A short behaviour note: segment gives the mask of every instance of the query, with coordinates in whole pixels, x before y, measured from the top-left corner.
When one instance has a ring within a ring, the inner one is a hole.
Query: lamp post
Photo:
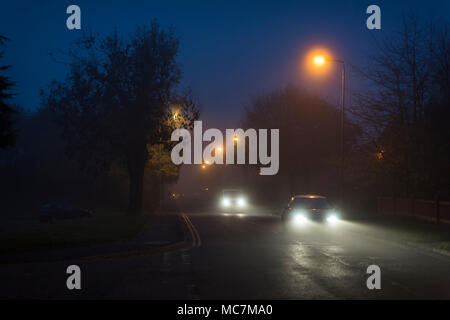
[[[162,137],[160,137],[159,142],[159,171],[160,169],[159,176],[159,210],[162,211],[163,207],[163,203],[164,199],[163,195],[164,191],[163,176],[163,170],[164,163],[162,162],[163,150],[163,146]],[[172,117],[172,121],[176,123],[179,121],[181,116],[179,111],[176,109],[172,109],[174,110],[170,111],[171,115],[169,118],[169,122]]]
[[[313,62],[319,67],[324,65],[327,61],[331,62],[335,62],[341,64],[341,70],[342,74],[341,83],[341,107],[340,128],[340,133],[341,137],[340,142],[340,204],[342,209],[344,202],[344,124],[345,102],[345,63],[343,60],[333,59],[328,58],[320,55],[314,57]]]
[[[160,136],[159,149],[159,160],[160,164],[159,181],[159,210],[162,211],[162,207],[163,197],[162,192],[163,194],[163,184],[162,169],[162,165],[161,161],[162,157],[162,139]]]

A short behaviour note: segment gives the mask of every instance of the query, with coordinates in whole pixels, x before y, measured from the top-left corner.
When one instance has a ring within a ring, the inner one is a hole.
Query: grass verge
[[[63,221],[52,224],[37,223],[31,226],[6,230],[0,232],[0,254],[34,251],[60,249],[100,244],[112,242],[117,242],[133,238],[141,231],[150,218],[150,215],[129,216],[124,214],[114,213],[99,213],[90,218],[75,220]]]

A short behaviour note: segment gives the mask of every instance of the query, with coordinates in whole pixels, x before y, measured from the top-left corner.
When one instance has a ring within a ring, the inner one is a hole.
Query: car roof
[[[303,195],[296,195],[293,197],[291,198],[324,198],[326,199],[327,197],[321,195],[313,194],[305,194]]]

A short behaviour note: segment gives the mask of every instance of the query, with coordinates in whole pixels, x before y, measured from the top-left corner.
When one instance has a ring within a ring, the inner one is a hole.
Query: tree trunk
[[[131,215],[138,215],[142,213],[143,208],[144,180],[144,176],[146,157],[146,148],[141,147],[136,149],[128,159],[129,183],[129,196],[128,213]]]

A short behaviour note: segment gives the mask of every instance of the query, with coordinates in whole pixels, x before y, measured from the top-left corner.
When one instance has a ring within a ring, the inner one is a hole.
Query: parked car
[[[85,209],[78,208],[68,204],[59,204],[49,203],[41,206],[39,210],[39,220],[42,222],[46,222],[51,223],[58,220],[77,219],[83,218],[87,218],[92,216],[92,211]]]

